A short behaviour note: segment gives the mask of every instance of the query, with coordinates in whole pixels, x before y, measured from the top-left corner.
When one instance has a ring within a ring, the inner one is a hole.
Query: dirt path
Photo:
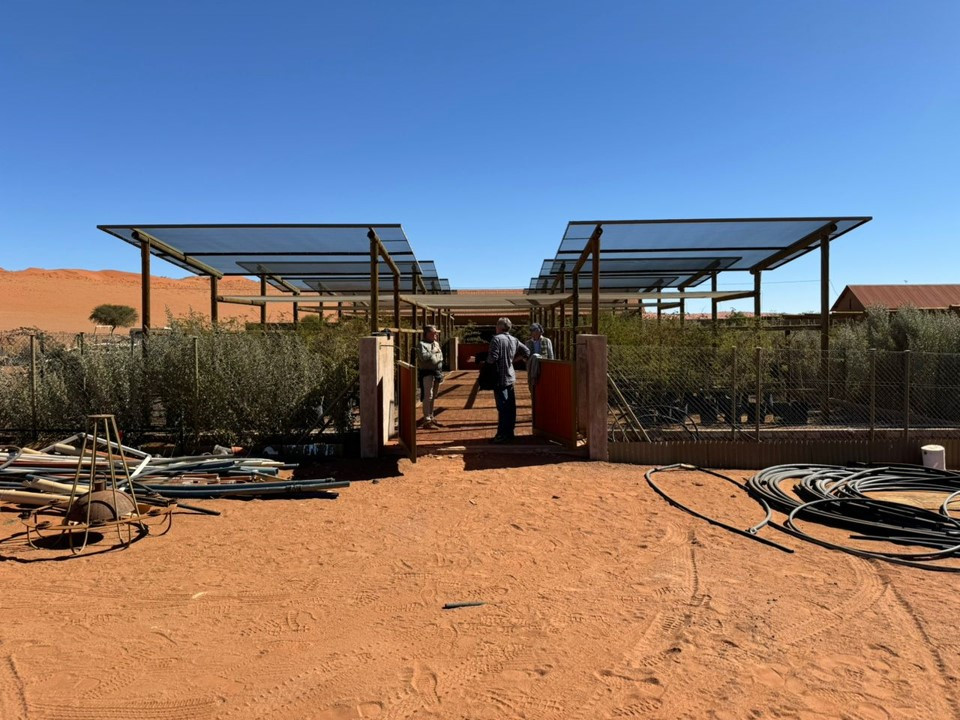
[[[0,544],[3,622],[0,628],[0,716],[5,720],[222,719],[501,718],[778,718],[921,719],[958,717],[960,649],[954,626],[958,608],[955,577],[873,563],[774,535],[798,551],[792,556],[718,529],[670,508],[645,485],[640,467],[558,461],[551,456],[478,453],[399,461],[399,476],[351,486],[337,500],[209,501],[225,513],[219,518],[180,514],[168,536],[146,539],[128,550],[63,562],[27,562],[51,556],[12,541]],[[668,482],[692,504],[744,527],[756,521],[756,507],[738,500],[723,482],[679,473]],[[0,536],[10,536],[20,527],[15,514],[0,513]],[[444,611],[444,602],[485,602],[484,606]]]

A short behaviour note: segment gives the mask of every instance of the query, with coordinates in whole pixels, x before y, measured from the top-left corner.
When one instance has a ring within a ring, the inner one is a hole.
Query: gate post
[[[380,336],[361,337],[359,348],[360,420],[360,452],[362,458],[373,458],[378,457],[393,428],[395,416],[395,393],[394,343],[392,339]]]
[[[608,446],[608,393],[607,340],[605,335],[588,334],[577,336],[577,386],[578,422],[587,439],[589,459],[605,461],[609,459]]]

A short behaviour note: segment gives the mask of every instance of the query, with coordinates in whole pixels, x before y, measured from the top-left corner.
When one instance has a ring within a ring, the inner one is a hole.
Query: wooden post
[[[754,271],[754,314],[755,324],[759,327],[761,323],[761,271]]]
[[[599,335],[599,295],[600,289],[599,284],[600,248],[600,236],[602,231],[598,225],[593,238],[592,291],[592,334]]]
[[[265,301],[262,301],[260,308],[260,322],[262,326],[265,326],[267,322],[267,306]],[[265,275],[260,275],[260,294],[262,297],[267,295],[267,284]]]
[[[149,331],[151,324],[150,306],[151,302],[151,287],[150,266],[151,262],[150,241],[141,235],[141,292],[142,290],[141,307],[142,331],[145,336]]]
[[[394,327],[399,329],[401,324],[400,321],[400,277],[398,273],[394,272],[393,277],[393,313]]]
[[[210,275],[210,308],[211,326],[215,328],[218,324],[218,278],[214,275]]]
[[[820,239],[821,263],[821,336],[820,340],[821,350],[821,365],[823,380],[823,396],[822,403],[824,420],[829,420],[830,414],[830,345],[829,336],[830,332],[829,295],[829,236],[825,236]]]
[[[577,338],[579,330],[580,320],[580,307],[579,284],[579,273],[574,271],[571,275],[573,295],[572,304],[573,304],[572,317],[572,339],[573,347],[576,347]]]
[[[378,330],[379,292],[379,244],[375,235],[369,233],[370,243],[370,311],[369,315],[370,321],[370,332],[374,335]]]
[[[718,301],[715,297],[711,299],[711,321],[714,334],[718,333]],[[711,292],[715,294],[718,290],[718,274],[715,270],[711,275]]]

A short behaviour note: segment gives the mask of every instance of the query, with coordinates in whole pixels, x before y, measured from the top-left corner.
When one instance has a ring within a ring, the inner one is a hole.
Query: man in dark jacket
[[[486,361],[497,369],[497,379],[494,393],[498,414],[498,424],[497,435],[492,439],[494,443],[510,442],[514,436],[516,421],[515,373],[513,365],[515,359],[519,356],[526,358],[530,355],[529,349],[509,333],[513,323],[506,317],[497,320],[497,333],[491,340]]]

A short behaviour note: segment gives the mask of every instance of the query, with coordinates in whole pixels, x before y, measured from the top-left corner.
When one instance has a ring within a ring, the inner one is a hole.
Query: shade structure
[[[570,273],[594,234],[601,230],[602,257],[598,270],[600,290],[611,289],[642,291],[657,288],[688,288],[704,282],[716,271],[765,271],[775,269],[868,222],[871,217],[835,217],[650,220],[572,221],[568,224],[555,257],[543,263],[539,276],[531,280],[530,291],[549,291],[563,272]],[[592,261],[590,257],[580,270],[580,288],[591,288]]]

